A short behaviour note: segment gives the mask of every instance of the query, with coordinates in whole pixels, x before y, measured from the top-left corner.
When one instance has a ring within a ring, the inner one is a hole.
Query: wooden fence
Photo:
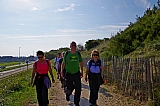
[[[110,58],[104,58],[100,60],[102,60],[104,65],[104,69],[102,75],[104,79],[106,79],[107,82],[105,83],[108,83],[116,85],[119,90],[123,92],[121,93],[127,96],[131,96],[135,99],[137,99],[141,101],[155,100],[160,102],[160,98],[157,97],[157,94],[155,97],[155,93],[160,87],[160,58],[137,58],[133,59],[129,58],[123,58],[114,57]],[[86,62],[90,59],[86,58],[84,59],[83,60],[85,66],[86,64]]]

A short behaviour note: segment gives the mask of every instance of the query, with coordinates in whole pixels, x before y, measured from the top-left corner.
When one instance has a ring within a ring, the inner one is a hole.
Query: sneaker
[[[70,101],[70,96],[68,95],[66,95],[66,100],[69,101]]]
[[[90,106],[99,106],[96,104],[91,104],[90,102]]]

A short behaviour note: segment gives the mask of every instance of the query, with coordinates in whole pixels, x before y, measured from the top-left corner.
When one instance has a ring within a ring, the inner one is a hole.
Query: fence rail
[[[107,82],[105,83],[115,84],[119,90],[121,90],[124,95],[128,96],[132,96],[132,97],[141,101],[155,100],[159,100],[159,104],[160,102],[160,98],[157,98],[157,96],[155,96],[155,91],[160,85],[160,58],[137,58],[133,59],[129,58],[123,58],[114,57],[110,58],[104,58],[100,59],[102,60],[104,65],[104,69],[102,73],[103,78],[106,79]],[[86,64],[86,63],[89,59],[87,58],[84,58],[83,60],[85,66]]]

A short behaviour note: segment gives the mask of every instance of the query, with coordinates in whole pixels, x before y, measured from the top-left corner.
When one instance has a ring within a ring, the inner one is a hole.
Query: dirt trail
[[[127,97],[124,97],[118,94],[112,93],[112,87],[110,86],[102,85],[99,91],[99,97],[97,103],[98,101],[98,106],[148,106],[148,105],[143,104],[139,101],[134,100]],[[65,99],[65,95],[62,88],[61,89],[61,85],[60,81],[57,80],[54,85],[54,86],[51,87],[49,91],[50,106],[74,106],[74,91],[73,93],[70,97],[71,102],[67,102]],[[89,106],[89,88],[88,83],[85,82],[83,78],[82,81],[82,91],[81,95],[80,106]],[[37,106],[34,104],[35,105],[31,104],[33,105],[28,105],[31,106]]]

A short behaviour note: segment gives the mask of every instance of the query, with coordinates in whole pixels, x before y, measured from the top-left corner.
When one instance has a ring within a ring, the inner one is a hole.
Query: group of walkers
[[[60,80],[62,84],[62,88],[64,88],[67,102],[68,101],[70,101],[70,95],[72,94],[73,90],[75,90],[74,97],[74,102],[75,106],[80,106],[81,86],[81,79],[83,76],[83,66],[81,54],[76,49],[76,41],[75,43],[74,41],[70,43],[70,51],[59,53],[58,52],[58,56],[54,59],[54,66],[57,72],[57,79],[61,79]],[[38,51],[37,54],[38,59],[34,64],[33,72],[32,73],[31,84],[32,86],[36,85],[37,98],[38,100],[39,106],[46,106],[49,104],[48,97],[48,88],[52,85],[48,76],[48,73],[49,71],[52,79],[52,83],[54,83],[55,82],[52,71],[50,61],[45,59],[44,54],[42,51]],[[100,85],[103,84],[103,80],[101,76],[101,72],[103,69],[103,64],[101,60],[99,58],[99,53],[97,50],[93,50],[91,53],[91,59],[87,62],[86,69],[85,80],[86,82],[89,81],[90,93],[90,99],[89,97],[90,106],[97,106],[98,93]],[[34,82],[33,81],[33,80],[36,73],[36,76]]]

